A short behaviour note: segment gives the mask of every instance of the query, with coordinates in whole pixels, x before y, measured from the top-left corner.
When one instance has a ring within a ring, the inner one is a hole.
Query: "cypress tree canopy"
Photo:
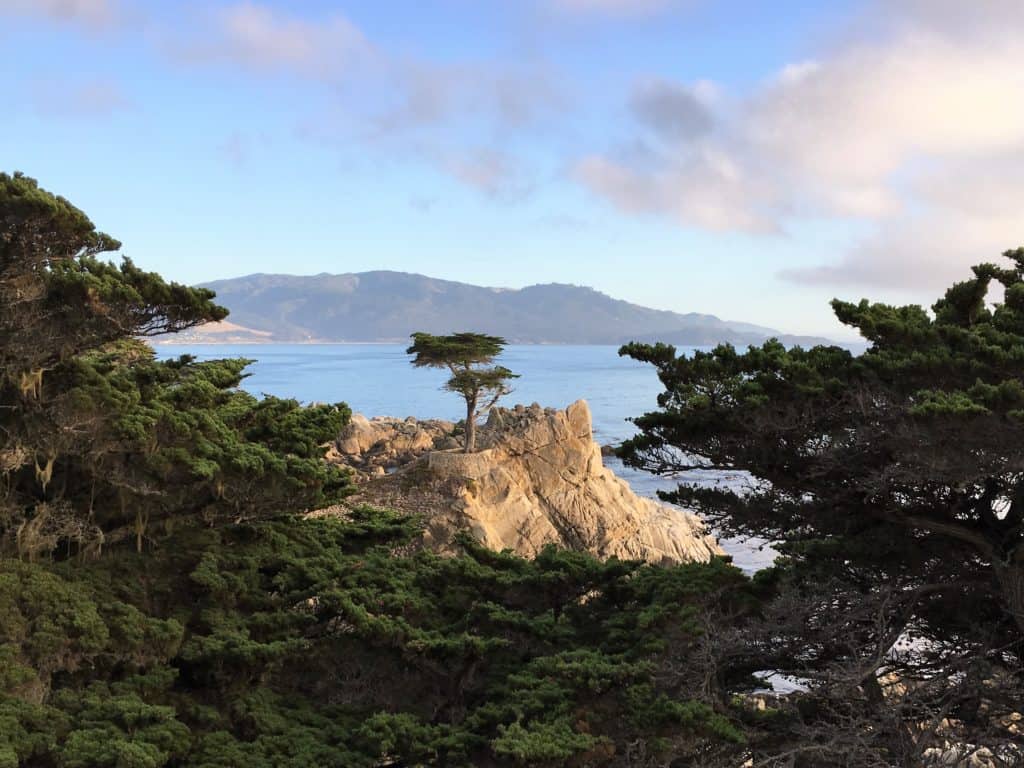
[[[99,257],[120,247],[69,203],[16,174],[0,177],[0,741],[0,767],[82,768],[478,766],[682,766],[786,765],[800,768],[920,765],[935,744],[989,745],[1005,765],[1020,765],[1013,718],[1022,701],[1020,632],[1014,585],[1021,568],[1024,252],[1009,252],[1010,268],[983,265],[927,313],[920,308],[836,303],[836,311],[873,343],[860,358],[838,348],[791,349],[772,343],[742,354],[727,346],[686,359],[667,346],[628,346],[624,351],[657,364],[666,391],[624,452],[632,463],[659,471],[720,468],[747,472],[752,484],[744,489],[683,487],[673,496],[713,515],[726,530],[779,539],[785,558],[751,581],[724,560],[658,568],[546,547],[530,560],[490,551],[466,534],[451,558],[421,549],[422,520],[360,507],[307,516],[350,492],[347,475],[324,461],[325,448],[350,416],[345,404],[311,406],[239,391],[247,360],[158,359],[139,338],[225,317],[211,295]],[[467,399],[467,446],[483,392],[498,397],[515,374],[493,363],[504,341],[467,332],[446,337],[415,334],[412,363],[449,369],[448,387]],[[792,675],[804,689],[795,696],[751,698],[769,671]],[[993,281],[1005,287],[1005,300],[991,309],[983,299]]]
[[[464,332],[441,336],[418,332],[412,335],[413,343],[407,350],[407,354],[414,355],[412,364],[417,367],[449,367],[462,368],[478,364],[490,364],[501,352],[506,343],[503,338],[484,334]]]
[[[119,267],[95,258],[101,254],[118,250],[121,243],[97,230],[87,216],[65,199],[46,192],[30,177],[0,173],[0,367],[9,377],[38,376],[38,372],[75,355],[119,339],[175,332],[227,316],[227,310],[213,303],[213,292],[166,282],[157,275],[140,270],[126,258]]]
[[[133,539],[137,547],[172,518],[242,519],[284,512],[327,501],[345,489],[342,473],[323,464],[321,444],[335,436],[349,414],[344,405],[302,409],[297,402],[270,398],[260,401],[237,389],[247,361],[236,360],[196,363],[189,357],[161,363],[138,337],[174,332],[225,317],[228,311],[214,303],[212,292],[168,282],[125,259],[118,267],[97,257],[120,248],[119,242],[98,231],[84,213],[23,175],[0,174],[0,548],[34,556],[63,549],[94,553],[122,539]]]
[[[833,301],[836,316],[871,343],[859,357],[840,347],[787,348],[775,341],[740,352],[728,345],[686,356],[665,345],[627,344],[620,353],[655,365],[665,390],[658,398],[659,409],[635,420],[641,432],[621,448],[626,463],[661,473],[685,471],[689,480],[666,497],[701,511],[726,532],[777,541],[791,582],[791,626],[774,631],[777,667],[814,680],[833,675],[839,662],[857,667],[849,679],[876,686],[886,673],[921,681],[916,693],[933,697],[915,711],[1005,714],[1020,690],[1024,644],[1024,248],[1005,252],[1005,263],[977,265],[971,279],[953,285],[928,313],[923,307]],[[731,484],[700,482],[701,475],[726,470],[748,479]],[[929,688],[935,681],[961,681],[956,693]],[[892,649],[897,641],[909,644],[899,656]],[[998,680],[1011,692],[1000,702]]]
[[[491,365],[507,343],[502,338],[483,334],[465,332],[442,336],[418,332],[412,335],[413,343],[407,350],[407,354],[413,355],[412,364],[416,367],[448,368],[452,375],[444,386],[446,390],[460,395],[464,398],[467,408],[465,424],[465,452],[473,452],[475,445],[476,418],[496,404],[499,398],[512,392],[507,382],[519,377],[506,367]]]

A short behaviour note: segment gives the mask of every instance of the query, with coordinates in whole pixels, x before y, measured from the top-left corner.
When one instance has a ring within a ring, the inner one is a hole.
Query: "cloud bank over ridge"
[[[964,268],[1024,239],[1024,89],[1024,3],[984,0],[966,6],[949,1],[894,0],[871,7],[873,13],[815,58],[790,64],[749,92],[715,105],[690,93],[696,85],[661,83],[661,99],[633,97],[637,134],[623,144],[643,143],[645,153],[611,150],[589,154],[578,161],[573,172],[580,183],[622,211],[668,216],[683,226],[723,231],[782,232],[797,217],[836,218],[866,223],[870,232],[851,250],[820,266],[782,270],[784,279],[806,284],[939,287],[964,274]]]

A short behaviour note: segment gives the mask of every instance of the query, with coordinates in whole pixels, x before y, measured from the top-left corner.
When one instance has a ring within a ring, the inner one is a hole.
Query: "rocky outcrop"
[[[510,549],[530,557],[549,544],[587,551],[604,558],[640,559],[656,563],[703,561],[723,552],[698,518],[683,511],[634,494],[627,483],[603,466],[600,447],[593,439],[589,406],[582,399],[562,411],[537,407],[493,410],[478,437],[479,451],[468,455],[456,449],[437,450],[452,439],[452,429],[443,423],[388,420],[362,420],[339,441],[338,454],[351,457],[355,466],[370,466],[372,456],[415,456],[413,460],[387,475],[366,480],[350,503],[386,506],[422,515],[426,521],[424,544],[442,552],[451,550],[456,532],[468,529],[480,542],[496,550]],[[394,447],[380,436],[394,429],[396,434]]]
[[[451,422],[440,420],[418,420],[413,417],[402,419],[387,417],[375,417],[370,419],[355,413],[328,452],[328,460],[350,466],[359,473],[356,479],[387,474],[388,470],[407,465],[420,456],[430,451],[458,448],[458,442],[454,435],[456,426]]]

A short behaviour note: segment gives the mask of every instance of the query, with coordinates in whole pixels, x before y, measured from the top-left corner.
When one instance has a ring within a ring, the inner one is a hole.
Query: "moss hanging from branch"
[[[42,368],[24,372],[20,374],[18,382],[18,388],[23,398],[37,400],[41,399],[42,389],[43,375],[46,369]]]
[[[52,479],[56,456],[51,456],[46,458],[45,463],[41,467],[37,459],[34,459],[35,477],[40,486],[43,493],[45,494],[48,486]]]

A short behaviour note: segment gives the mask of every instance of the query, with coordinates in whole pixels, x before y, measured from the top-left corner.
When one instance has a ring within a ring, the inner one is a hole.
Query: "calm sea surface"
[[[462,400],[441,389],[446,372],[430,369],[413,369],[405,352],[405,345],[361,344],[174,345],[157,345],[157,355],[163,359],[189,353],[202,360],[240,356],[253,361],[242,387],[253,393],[295,398],[304,402],[346,402],[353,410],[368,416],[379,415],[457,420],[464,416]],[[602,444],[618,442],[636,432],[628,419],[656,408],[656,395],[662,390],[653,367],[617,355],[617,346],[543,346],[508,346],[499,362],[521,375],[514,383],[514,392],[501,401],[505,405],[538,403],[547,407],[563,408],[578,399],[587,399],[593,415],[595,439]],[[770,564],[774,553],[753,541],[723,540],[722,545],[734,558],[735,564],[749,572]],[[606,464],[629,483],[637,493],[654,497],[659,488],[671,488],[675,482],[625,467],[615,458],[605,458]]]

